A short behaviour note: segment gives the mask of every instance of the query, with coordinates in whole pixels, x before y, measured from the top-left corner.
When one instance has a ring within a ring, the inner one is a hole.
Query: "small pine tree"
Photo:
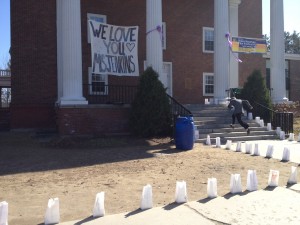
[[[163,85],[158,78],[158,74],[149,66],[140,76],[140,82],[138,90],[134,101],[131,106],[130,118],[129,122],[133,134],[144,137],[167,136],[171,135],[172,128],[172,121],[170,103],[168,98],[166,94],[166,90]]]
[[[259,70],[254,70],[245,83],[241,93],[241,98],[244,99],[248,100],[253,107],[254,107],[253,112],[253,116],[258,116],[266,121],[270,121],[270,111],[265,109],[261,107],[254,103],[256,102],[270,109],[272,109],[272,104],[270,96],[269,91],[267,88],[265,78],[264,78]]]

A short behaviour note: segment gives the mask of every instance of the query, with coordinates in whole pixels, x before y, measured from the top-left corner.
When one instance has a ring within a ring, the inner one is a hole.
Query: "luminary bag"
[[[209,198],[213,198],[217,197],[217,179],[215,178],[208,178],[207,187],[207,194]]]
[[[274,149],[274,146],[272,145],[268,145],[268,148],[266,153],[266,157],[268,158],[272,158]]]
[[[297,167],[293,166],[291,166],[291,173],[290,177],[288,181],[288,184],[296,184],[297,182]]]
[[[6,201],[2,201],[1,203],[0,201],[0,225],[8,225],[8,203]]]
[[[285,138],[285,132],[284,131],[280,131],[280,140],[284,140]]]
[[[247,177],[247,190],[250,191],[254,191],[258,190],[258,182],[256,172],[256,170],[248,170]]]
[[[211,145],[210,135],[207,135],[206,144],[207,145]]]
[[[294,141],[294,133],[290,133],[289,135],[289,139],[287,140],[291,141]]]
[[[246,143],[245,148],[245,153],[247,154],[251,154],[252,150],[252,144],[250,143]]]
[[[227,140],[225,149],[230,150],[231,148],[232,141],[231,140]]]
[[[236,152],[241,152],[241,142],[237,142],[236,148]]]
[[[268,182],[268,186],[276,187],[278,186],[279,176],[279,171],[275,170],[270,170]]]
[[[253,155],[255,156],[259,156],[260,154],[258,143],[255,143],[255,145]]]
[[[175,201],[175,202],[179,203],[183,203],[187,202],[187,195],[186,182],[184,181],[177,181],[176,184]]]
[[[104,206],[105,198],[105,192],[99,192],[101,193],[97,193],[96,196],[94,205],[93,210],[93,217],[101,217],[105,215],[105,204]]]
[[[217,148],[221,147],[220,137],[216,137],[216,147],[219,147]]]
[[[240,174],[231,174],[230,185],[230,192],[233,194],[237,193],[241,193],[242,191],[241,179]]]
[[[288,147],[284,147],[283,153],[282,156],[282,161],[289,161],[290,159],[290,149]]]
[[[143,189],[141,203],[141,207],[140,207],[142,210],[149,209],[153,207],[152,190],[152,186],[149,184],[143,187]]]
[[[45,215],[45,225],[51,224],[55,224],[59,223],[60,218],[59,205],[59,199],[57,198],[52,198],[48,200],[48,203]]]
[[[267,130],[270,131],[272,130],[271,123],[267,123]]]

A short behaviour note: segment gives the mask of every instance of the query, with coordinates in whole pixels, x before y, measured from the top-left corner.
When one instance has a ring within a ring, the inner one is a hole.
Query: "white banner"
[[[91,41],[92,63],[92,72],[96,74],[108,74],[122,76],[139,76],[138,53],[138,26],[127,27],[121,26],[116,26],[103,23],[92,20],[89,20],[90,33]]]

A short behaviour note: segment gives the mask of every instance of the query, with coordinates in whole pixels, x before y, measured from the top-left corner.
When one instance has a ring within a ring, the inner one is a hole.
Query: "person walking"
[[[248,123],[244,122],[241,118],[244,112],[243,111],[243,100],[239,99],[235,98],[237,97],[232,97],[229,104],[228,103],[228,108],[233,110],[232,119],[232,124],[229,125],[233,128],[234,128],[235,121],[235,117],[236,118],[240,125],[247,131],[247,135],[251,134],[250,133],[250,129]]]

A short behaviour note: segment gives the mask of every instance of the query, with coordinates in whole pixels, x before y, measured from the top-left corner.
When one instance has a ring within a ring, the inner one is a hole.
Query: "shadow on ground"
[[[102,137],[98,138],[76,137],[49,137],[37,138],[35,134],[21,132],[5,132],[0,134],[0,166],[0,175],[4,175],[11,174],[28,172],[45,171],[58,169],[62,169],[78,167],[115,162],[134,160],[155,157],[152,151],[166,152],[171,153],[174,149],[174,152],[178,152],[170,138],[160,139],[146,139],[130,137]]]

